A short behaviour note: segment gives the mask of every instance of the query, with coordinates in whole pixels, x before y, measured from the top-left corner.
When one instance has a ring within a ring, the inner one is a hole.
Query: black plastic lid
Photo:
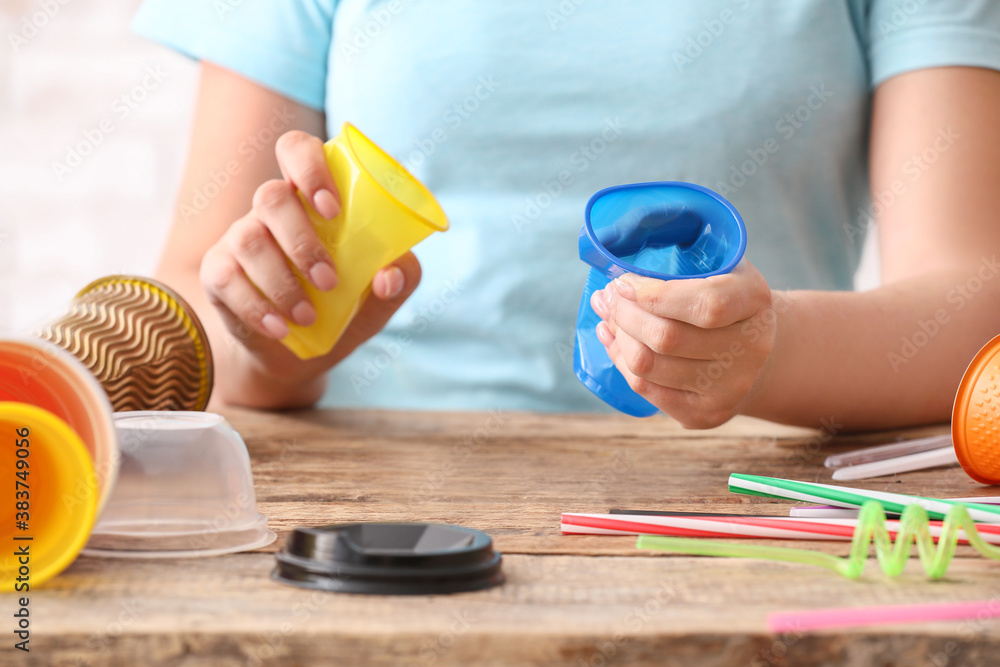
[[[280,582],[307,588],[348,593],[430,595],[481,590],[501,584],[504,579],[501,569],[501,555],[493,550],[491,538],[481,531],[445,524],[407,523],[356,523],[313,527],[299,527],[288,537],[284,549],[276,554],[277,563],[271,577]]]

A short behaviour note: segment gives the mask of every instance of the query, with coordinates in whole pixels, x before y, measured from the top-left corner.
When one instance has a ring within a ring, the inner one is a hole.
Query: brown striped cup
[[[160,410],[179,410],[202,411],[207,406],[213,383],[213,362],[207,336],[193,309],[177,294],[161,283],[142,277],[116,275],[102,278],[88,285],[76,295],[67,314],[38,332],[38,336],[61,347],[80,360],[102,385],[115,411]]]

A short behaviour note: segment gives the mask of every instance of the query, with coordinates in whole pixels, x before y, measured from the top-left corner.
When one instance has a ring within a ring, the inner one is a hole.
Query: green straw
[[[729,490],[736,493],[823,503],[848,508],[861,507],[867,500],[876,500],[889,512],[901,514],[907,506],[915,504],[923,507],[931,518],[942,520],[952,507],[959,505],[966,507],[971,518],[982,523],[1000,523],[1000,507],[986,504],[968,503],[892,493],[750,475],[734,473],[729,477]]]
[[[874,541],[878,563],[888,576],[895,577],[902,572],[909,558],[911,542],[916,541],[921,563],[929,579],[939,579],[944,576],[954,555],[960,529],[964,531],[966,539],[981,555],[1000,561],[1000,548],[984,542],[965,508],[959,504],[951,507],[945,516],[940,537],[936,546],[930,533],[927,512],[918,504],[908,505],[902,511],[897,538],[894,543],[885,524],[886,520],[884,509],[877,501],[869,500],[862,505],[853,537],[849,556],[845,558],[801,549],[737,544],[707,540],[644,535],[638,538],[636,547],[703,556],[744,557],[816,565],[830,569],[852,580],[860,577],[868,560],[869,544]]]

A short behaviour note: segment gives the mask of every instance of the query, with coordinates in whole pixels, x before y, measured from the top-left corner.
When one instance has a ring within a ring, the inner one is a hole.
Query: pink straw
[[[768,630],[774,633],[801,632],[826,629],[904,623],[915,623],[950,620],[982,619],[1000,616],[1000,599],[961,602],[846,608],[834,608],[770,613],[767,618]]]

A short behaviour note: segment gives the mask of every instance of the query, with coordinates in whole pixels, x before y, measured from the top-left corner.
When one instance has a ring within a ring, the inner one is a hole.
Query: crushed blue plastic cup
[[[603,189],[593,195],[586,206],[585,221],[579,236],[580,259],[591,266],[579,308],[574,355],[574,370],[580,381],[592,392],[617,410],[636,417],[650,417],[659,410],[634,391],[610,359],[595,330],[600,319],[590,305],[591,295],[622,275],[632,273],[662,280],[701,278],[728,273],[739,263],[745,251],[747,235],[744,223],[738,211],[722,196],[704,187],[682,182],[655,182],[615,186]]]

